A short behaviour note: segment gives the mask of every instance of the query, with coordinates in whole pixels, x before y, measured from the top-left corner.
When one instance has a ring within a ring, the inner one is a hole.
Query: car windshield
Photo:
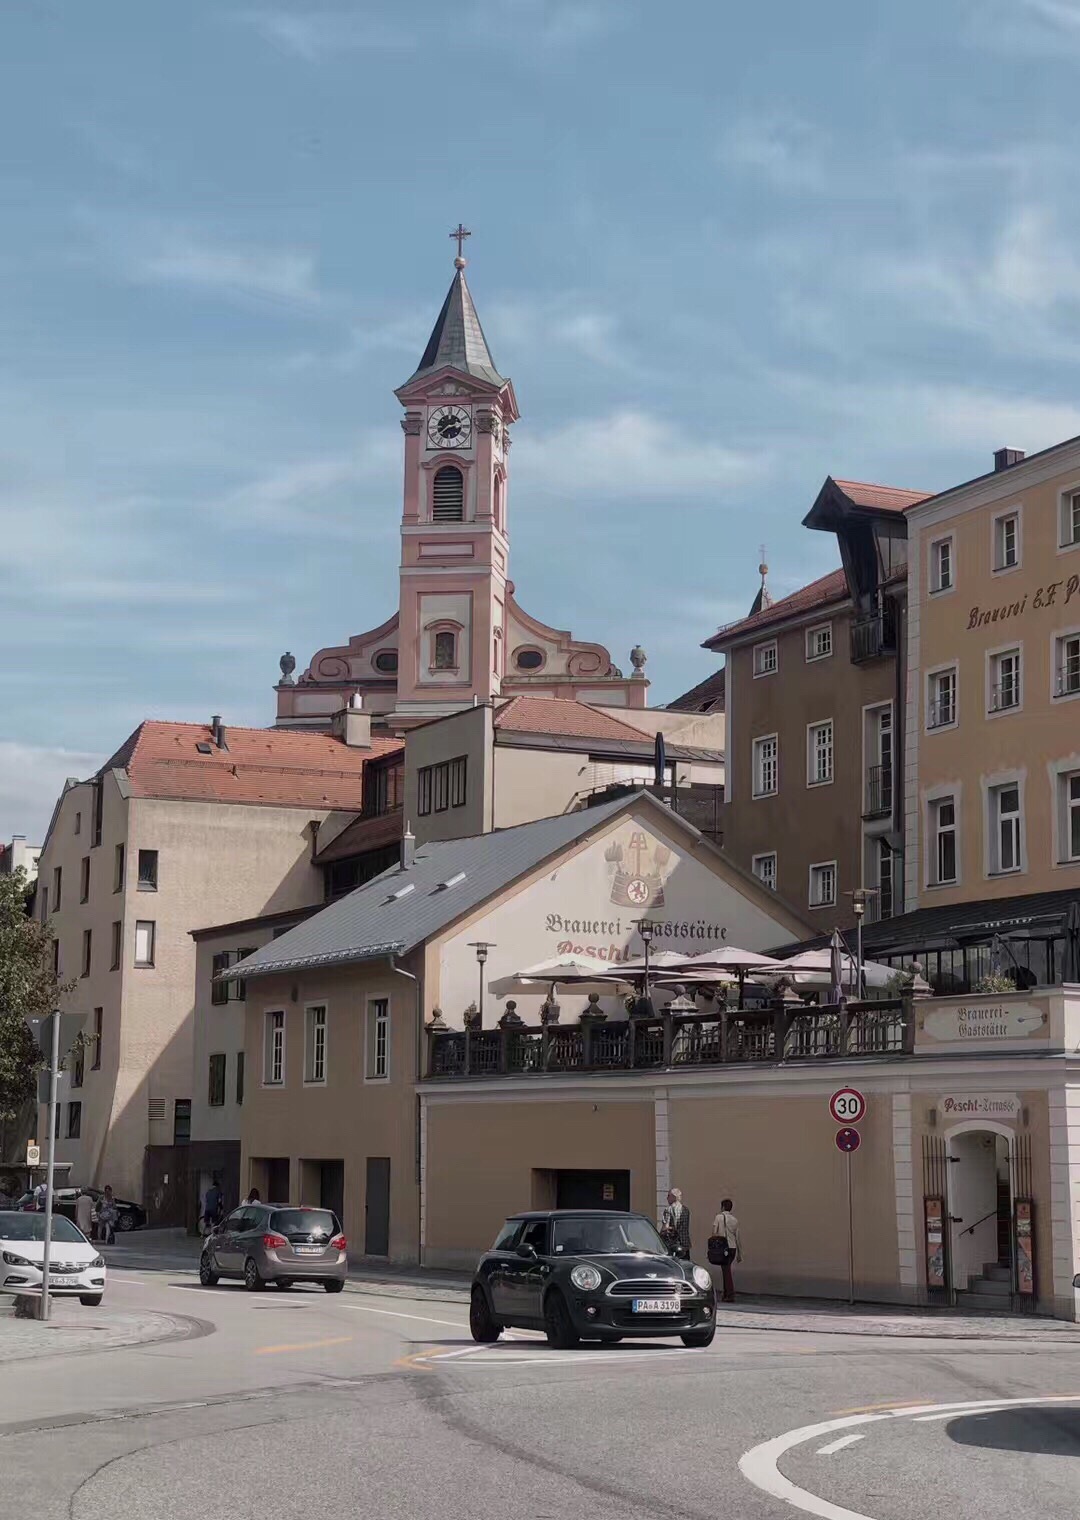
[[[655,1227],[645,1218],[629,1216],[556,1218],[553,1222],[553,1249],[555,1254],[574,1255],[602,1255],[636,1253],[667,1255],[667,1251]]]
[[[308,1209],[290,1209],[276,1211],[270,1219],[270,1228],[290,1238],[301,1236],[305,1238],[329,1238],[340,1231],[340,1227],[334,1214],[326,1210]]]
[[[0,1218],[0,1239],[11,1241],[34,1241],[43,1242],[45,1238],[45,1216],[41,1213],[1,1213]],[[85,1236],[64,1216],[53,1215],[51,1240],[75,1244],[86,1244]]]

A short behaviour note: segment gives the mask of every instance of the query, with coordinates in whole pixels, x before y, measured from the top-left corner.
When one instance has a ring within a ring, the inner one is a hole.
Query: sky
[[[828,474],[934,491],[985,471],[999,445],[1036,450],[1080,431],[1080,120],[1074,104],[1080,56],[1080,0],[909,0],[905,5],[769,0],[756,6],[693,0],[666,9],[640,0],[493,0],[273,3],[39,0],[5,10],[0,82],[0,454],[0,838],[42,836],[64,776],[89,774],[144,717],[271,724],[279,655],[289,648],[303,670],[314,651],[381,623],[396,608],[402,441],[393,391],[413,371],[452,274],[451,226],[467,223],[470,286],[499,370],[513,378],[520,406],[509,484],[512,579],[528,612],[609,649],[625,669],[632,644],[645,646],[654,704],[674,697],[716,667],[700,641],[750,606],[762,543],[777,597],[836,566],[836,542],[798,526]]]

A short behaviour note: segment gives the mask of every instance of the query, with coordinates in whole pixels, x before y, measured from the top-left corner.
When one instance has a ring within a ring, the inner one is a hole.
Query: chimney
[[[401,870],[407,870],[414,864],[416,839],[408,823],[402,839]]]
[[[1000,448],[994,452],[994,472],[1001,472],[1010,468],[1025,459],[1025,451],[1011,448]]]
[[[211,719],[210,727],[212,740],[219,749],[223,750],[227,750],[226,734],[220,715],[214,715]]]
[[[335,737],[341,738],[348,747],[366,749],[371,749],[371,716],[363,710],[362,698],[358,692],[354,692],[346,705],[334,715],[332,731]]]

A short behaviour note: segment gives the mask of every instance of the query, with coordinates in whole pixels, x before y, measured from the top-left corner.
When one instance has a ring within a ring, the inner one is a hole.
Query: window
[[[992,654],[989,658],[990,690],[989,695],[989,710],[994,713],[1019,708],[1021,704],[1021,652],[1019,648]]]
[[[928,677],[928,707],[927,726],[929,730],[954,725],[957,720],[957,672],[955,666],[944,670],[930,673]]]
[[[103,829],[103,782],[99,779],[93,783],[92,847],[101,846]]]
[[[1069,696],[1080,693],[1080,634],[1070,634],[1058,637],[1055,641],[1055,695],[1060,696]]]
[[[135,927],[135,948],[134,963],[136,967],[150,967],[154,965],[156,925],[154,921],[137,921]]]
[[[753,796],[758,797],[776,794],[778,787],[778,738],[775,734],[754,740],[753,749]]]
[[[881,836],[877,841],[877,901],[878,915],[881,920],[893,917],[894,905],[893,874],[893,851],[885,837]]]
[[[432,489],[432,520],[437,522],[442,521],[462,521],[464,517],[464,478],[461,471],[453,466],[447,465],[442,467],[435,473]]]
[[[81,811],[76,811],[74,818],[74,834],[78,836],[81,832]]]
[[[942,593],[954,588],[953,539],[949,537],[932,542],[930,549],[930,589],[932,593]]]
[[[1080,490],[1066,492],[1061,501],[1061,531],[1060,542],[1062,547],[1069,547],[1080,543]]]
[[[755,855],[752,860],[752,868],[753,872],[769,890],[776,891],[777,857],[775,852]]]
[[[775,673],[778,668],[778,645],[774,640],[762,644],[756,645],[753,650],[753,673],[755,678]]]
[[[1058,784],[1061,789],[1061,797],[1064,813],[1064,827],[1062,831],[1063,849],[1063,859],[1070,861],[1080,860],[1080,771],[1060,775]]]
[[[421,768],[418,773],[418,813],[423,816],[435,812],[445,811],[449,807],[465,806],[467,785],[467,757],[462,756],[438,764]]]
[[[400,760],[364,767],[363,815],[369,817],[385,816],[389,812],[402,806],[403,794],[404,767]]]
[[[514,662],[518,669],[528,671],[540,669],[546,660],[543,652],[537,649],[523,648],[515,652]]]
[[[395,674],[398,669],[398,652],[394,650],[381,650],[374,655],[373,662],[374,669],[384,674]]]
[[[57,1102],[55,1114],[54,1135],[58,1141],[61,1137],[62,1130],[63,1106]]]
[[[279,1009],[265,1014],[264,1081],[265,1085],[282,1085],[284,1078],[285,1013]]]
[[[324,1083],[326,1079],[326,1048],[327,1018],[325,1006],[319,1005],[306,1008],[306,1029],[304,1081],[311,1083]]]
[[[953,883],[957,880],[957,831],[955,798],[950,795],[932,800],[929,805],[929,823],[931,838],[931,885],[941,885]]]
[[[190,1142],[191,1136],[191,1100],[175,1099],[174,1109],[173,1144],[185,1144]]]
[[[1022,834],[1020,792],[1018,783],[1011,782],[1003,785],[992,787],[989,794],[991,825],[991,872],[996,874],[1022,870]]]
[[[236,1104],[242,1107],[244,1099],[245,1053],[242,1049],[237,1053],[236,1060]]]
[[[807,662],[825,658],[833,654],[833,639],[831,622],[807,629],[806,635],[806,658]]]
[[[92,933],[91,929],[84,929],[82,939],[82,956],[81,977],[87,977],[91,974],[92,951]]]
[[[367,1080],[386,1080],[389,1075],[388,1053],[389,1033],[389,1001],[385,999],[372,999],[367,1005],[367,1031],[365,1076]]]
[[[67,1109],[67,1128],[66,1133],[68,1139],[79,1139],[81,1134],[81,1118],[82,1102],[68,1102]]]
[[[115,845],[114,858],[114,880],[113,889],[114,893],[123,891],[125,883],[125,847],[123,843]]]
[[[461,756],[449,762],[450,800],[452,808],[465,805],[466,796],[467,757]]]
[[[836,900],[837,874],[836,861],[811,865],[809,876],[809,906],[815,907],[835,906]]]
[[[807,785],[818,785],[831,783],[833,779],[833,760],[834,756],[833,723],[831,719],[808,726],[808,760]]]
[[[110,969],[115,970],[119,969],[121,965],[122,949],[122,921],[113,921],[111,928],[111,964]]]
[[[103,1033],[103,1007],[96,1007],[93,1011],[93,1033],[92,1038],[93,1044],[91,1064],[91,1070],[101,1069],[101,1052]]]
[[[53,869],[53,888],[52,892],[53,900],[53,912],[58,913],[61,907],[62,893],[62,868],[58,866]]]
[[[1015,511],[995,518],[993,522],[993,570],[1000,571],[1016,568],[1020,561],[1020,537],[1019,514]]]
[[[82,858],[80,865],[80,903],[88,903],[90,892],[90,856]]]
[[[209,1065],[208,1101],[210,1107],[224,1106],[225,1102],[226,1080],[226,1055],[222,1053],[210,1054]]]
[[[435,632],[434,639],[433,670],[454,670],[458,669],[457,652],[457,637],[454,632],[447,630]]]
[[[72,1055],[71,1088],[76,1089],[83,1087],[84,1076],[85,1046],[81,1039],[76,1042]]]
[[[49,891],[48,886],[44,885],[41,888],[41,922],[44,923],[48,920],[49,914]]]
[[[138,853],[138,890],[143,891],[156,891],[158,886],[158,850],[140,849]]]
[[[240,949],[215,953],[212,960],[211,1005],[220,1006],[232,1002],[244,1002],[246,995],[246,986],[244,978],[219,979],[219,974],[242,961],[254,953],[254,946]]]

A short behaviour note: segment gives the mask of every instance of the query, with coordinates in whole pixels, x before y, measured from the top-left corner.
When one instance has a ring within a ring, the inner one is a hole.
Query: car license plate
[[[678,1313],[680,1308],[679,1298],[671,1297],[661,1298],[640,1298],[632,1300],[632,1313],[656,1313],[667,1314]]]
[[[319,1246],[303,1245],[294,1247],[295,1252],[300,1255],[321,1255],[324,1248]]]

